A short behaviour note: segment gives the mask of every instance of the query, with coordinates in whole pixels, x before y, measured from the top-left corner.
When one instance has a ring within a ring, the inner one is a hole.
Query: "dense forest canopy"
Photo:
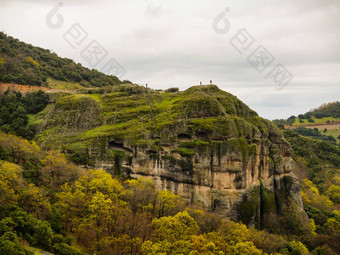
[[[48,50],[33,46],[20,41],[12,37],[8,36],[4,33],[0,31],[0,82],[21,84],[26,85],[31,85],[46,86],[48,78],[50,78],[61,81],[77,83],[85,87],[97,87],[117,85],[121,83],[118,77],[106,75],[94,69],[91,70],[82,66],[81,64],[76,64],[73,60],[59,57],[54,53],[52,53]]]
[[[45,108],[49,101],[49,95],[40,90],[34,92],[28,93],[23,96],[20,92],[12,92],[8,90],[2,95],[0,95],[0,128],[2,131],[20,136],[30,140],[34,138],[35,132],[35,125],[29,125],[29,115],[36,114],[41,111]]]

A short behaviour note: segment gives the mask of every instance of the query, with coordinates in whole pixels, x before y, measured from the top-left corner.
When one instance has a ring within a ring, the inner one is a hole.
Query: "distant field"
[[[304,123],[300,123],[299,119],[297,118],[296,117],[294,124],[293,122],[292,126],[287,126],[286,128],[290,129],[295,128],[300,126],[313,129],[313,128],[317,128],[321,133],[325,135],[330,135],[337,139],[337,144],[340,144],[340,139],[337,138],[340,134],[340,118],[326,117],[318,119],[313,117],[312,119],[316,122],[310,123],[307,119],[303,119]],[[326,127],[327,131],[328,132],[323,133],[323,132]],[[329,121],[328,123],[326,122]]]
[[[327,135],[331,135],[337,139],[337,144],[340,144],[340,139],[336,138],[340,135],[340,128],[336,129],[327,129],[327,132],[323,134]]]
[[[338,139],[338,137],[340,134],[340,124],[332,124],[334,125],[329,124],[329,125],[310,126],[304,126],[307,128],[312,128],[310,129],[316,128],[323,134],[328,136],[329,135],[333,136],[337,140],[337,144],[340,144],[340,139]],[[325,132],[323,132],[326,127],[327,131]]]
[[[309,125],[304,127],[309,128],[316,128],[320,130],[321,131],[323,131],[325,128],[329,130],[335,130],[340,129],[340,124],[326,124],[324,125]]]
[[[46,91],[49,89],[47,88],[38,86],[26,85],[13,84],[7,83],[0,83],[0,94],[4,93],[8,88],[11,91],[16,91],[21,93],[24,94],[28,92],[32,92],[37,90],[41,90]]]
[[[52,85],[48,87],[28,85],[13,84],[9,83],[0,83],[0,94],[2,94],[7,90],[21,92],[19,93],[23,94],[30,92],[33,92],[39,90],[41,90],[45,92],[53,92],[68,91],[83,88],[82,86],[75,84],[65,82],[53,81],[51,83]]]
[[[326,125],[327,121],[329,121],[331,125],[332,121],[336,122],[340,121],[340,118],[327,117],[321,118],[320,119],[312,117],[312,118],[314,121],[313,123],[309,122],[308,123],[308,119],[303,119],[301,120],[305,123],[300,123],[299,118],[296,118],[294,123],[292,125],[294,126],[299,125],[304,126],[304,124],[309,124],[311,125],[315,123],[325,123]]]

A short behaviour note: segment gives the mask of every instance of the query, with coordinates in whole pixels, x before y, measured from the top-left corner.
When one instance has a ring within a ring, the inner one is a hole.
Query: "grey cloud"
[[[289,0],[285,1],[273,0],[246,1],[230,0],[199,1],[189,0],[104,0],[100,1],[80,0],[11,0],[5,1],[1,0],[0,21],[0,29],[13,36],[32,44],[50,49],[65,57],[71,58],[82,63],[86,66],[86,62],[80,57],[80,50],[74,50],[62,39],[62,35],[72,23],[79,22],[89,34],[89,40],[95,39],[105,47],[110,57],[114,57],[127,71],[126,78],[141,84],[147,83],[154,88],[164,88],[175,86],[185,89],[201,80],[205,83],[212,80],[223,89],[233,93],[264,117],[270,118],[281,118],[307,111],[325,102],[339,100],[340,60],[340,50],[338,43],[340,36],[340,0]],[[261,43],[275,56],[275,62],[262,73],[258,73],[247,61],[248,55]],[[276,63],[282,63],[293,73],[294,78],[290,84],[281,91],[276,91],[274,82],[264,78]],[[244,54],[240,54],[230,45],[229,40],[240,28],[246,28],[256,40],[254,45]],[[48,28],[44,22],[46,13],[59,3],[63,2],[62,14],[65,18],[64,28],[55,31]],[[231,31],[225,35],[217,35],[212,28],[212,20],[226,7],[230,8],[229,18],[231,23]]]

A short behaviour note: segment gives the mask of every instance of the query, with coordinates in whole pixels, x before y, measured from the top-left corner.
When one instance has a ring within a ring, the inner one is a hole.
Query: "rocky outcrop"
[[[191,88],[184,92],[165,93],[148,90],[137,87],[120,88],[100,97],[100,103],[88,95],[82,96],[78,95],[68,96],[66,107],[62,106],[63,97],[59,98],[44,117],[40,142],[49,141],[45,144],[60,144],[67,153],[75,155],[84,161],[79,163],[107,169],[108,171],[136,178],[143,177],[152,179],[158,189],[166,189],[182,196],[187,203],[203,209],[212,211],[229,218],[262,228],[268,228],[280,222],[280,218],[288,214],[293,210],[298,216],[299,221],[308,222],[301,200],[299,183],[293,173],[294,163],[291,157],[291,148],[278,129],[269,121],[258,117],[256,113],[231,94],[220,90],[215,86],[200,86]],[[62,130],[72,130],[57,137],[45,136],[52,133],[55,128]],[[55,122],[63,116],[60,123]],[[86,106],[78,107],[85,102]]]
[[[253,225],[259,227],[269,227],[274,223],[278,223],[278,215],[284,215],[288,207],[293,206],[306,221],[301,198],[299,182],[292,172],[294,163],[289,154],[290,148],[289,144],[283,140],[273,143],[268,140],[254,140],[242,138],[234,138],[223,141],[207,140],[203,142],[196,139],[192,141],[180,142],[176,144],[161,144],[159,151],[151,151],[147,148],[134,147],[134,151],[131,162],[121,162],[121,168],[125,174],[135,178],[144,177],[152,179],[159,190],[166,189],[182,196],[187,203],[203,209],[213,211],[224,217],[230,218],[236,221],[241,221],[248,225]]]

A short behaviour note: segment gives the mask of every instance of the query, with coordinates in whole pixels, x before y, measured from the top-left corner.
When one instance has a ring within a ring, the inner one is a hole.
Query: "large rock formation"
[[[226,217],[259,227],[271,227],[279,222],[279,218],[294,212],[299,221],[308,221],[301,200],[299,183],[293,173],[294,163],[290,156],[291,148],[278,129],[269,121],[261,118],[233,95],[220,90],[214,85],[193,87],[183,92],[159,92],[132,85],[121,85],[103,94],[61,95],[56,96],[53,103],[41,114],[40,134],[38,138],[40,143],[62,149],[80,164],[104,168],[115,173],[137,178],[144,177],[152,179],[158,189],[167,189],[182,196],[186,202],[203,209],[210,210]]]

